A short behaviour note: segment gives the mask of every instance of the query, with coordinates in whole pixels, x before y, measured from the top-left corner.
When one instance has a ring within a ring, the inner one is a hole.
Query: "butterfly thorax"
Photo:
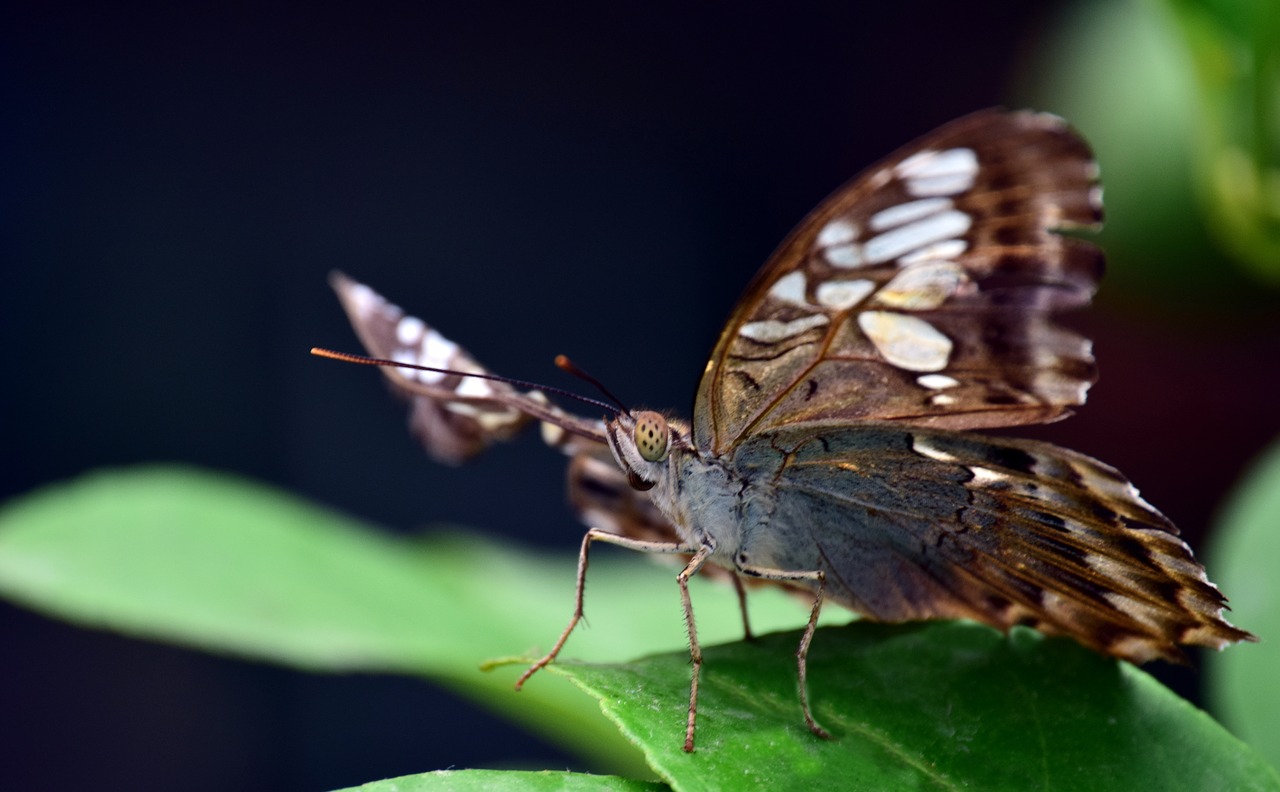
[[[719,457],[702,453],[692,444],[687,423],[669,420],[657,413],[639,412],[633,415],[625,413],[607,424],[609,447],[632,487],[645,492],[672,524],[683,541],[694,546],[710,545],[714,548],[713,561],[732,569],[743,544],[742,519],[750,501],[758,500],[759,492]]]

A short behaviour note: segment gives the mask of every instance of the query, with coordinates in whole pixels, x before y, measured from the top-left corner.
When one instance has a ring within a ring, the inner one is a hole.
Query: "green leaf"
[[[950,622],[900,627],[861,623],[819,630],[810,653],[809,678],[816,719],[835,736],[830,742],[813,736],[802,723],[795,685],[794,653],[800,633],[771,634],[758,642],[712,647],[705,652],[695,754],[682,752],[689,674],[687,654],[673,653],[615,666],[562,664],[557,669],[600,698],[608,716],[644,748],[651,765],[678,790],[735,789],[815,789],[835,785],[860,789],[1189,789],[1280,790],[1280,777],[1259,757],[1205,715],[1133,666],[1094,654],[1065,639],[1047,639],[1021,628],[1008,637],[974,624]]]
[[[1276,573],[1280,550],[1280,446],[1278,442],[1258,462],[1229,502],[1214,533],[1215,543],[1209,555],[1211,568],[1225,590],[1231,592],[1232,621],[1262,637],[1260,644],[1240,646],[1208,658],[1209,696],[1226,724],[1274,765],[1280,768],[1280,680],[1276,673],[1280,666],[1280,580]]]
[[[837,737],[829,743],[812,736],[802,725],[795,688],[795,633],[707,648],[697,754],[681,752],[689,669],[673,571],[605,552],[593,557],[588,603],[591,628],[576,632],[562,656],[601,664],[563,663],[532,679],[520,696],[510,690],[517,668],[484,675],[476,667],[489,656],[539,652],[559,633],[571,607],[574,553],[549,560],[467,534],[402,540],[255,484],[187,469],[146,468],[99,473],[22,498],[0,510],[0,592],[31,607],[83,624],[316,670],[400,672],[427,675],[634,776],[652,773],[598,710],[601,705],[662,776],[679,788],[806,787],[834,782],[888,788],[911,786],[1040,787],[1207,786],[1212,778],[1231,789],[1280,789],[1280,783],[1262,761],[1203,715],[1133,668],[1094,655],[1067,641],[1044,641],[1023,630],[1008,638],[966,623],[893,628],[868,624],[820,631],[811,654],[810,681],[816,715]],[[733,590],[697,581],[693,594],[705,645],[735,638],[741,631]],[[775,590],[753,593],[752,616],[759,631],[803,624],[806,609]],[[619,662],[654,650],[671,652],[632,663]],[[565,675],[600,699],[600,704],[576,691]],[[503,776],[516,789],[528,779]],[[428,783],[418,777],[381,783]]]
[[[491,792],[495,790],[518,790],[522,792],[639,792],[659,792],[670,788],[664,784],[652,783],[616,777],[564,772],[542,771],[538,772],[477,770],[459,770],[455,771],[440,771],[373,782],[338,792],[456,792]]]
[[[571,611],[576,554],[571,550],[553,557],[521,552],[471,534],[440,534],[406,540],[392,537],[358,521],[235,477],[178,467],[147,467],[94,473],[11,502],[0,511],[0,594],[34,609],[83,625],[316,671],[412,673],[427,676],[536,729],[557,742],[619,772],[649,775],[638,754],[602,718],[596,705],[564,680],[542,673],[517,695],[512,689],[517,669],[482,674],[478,666],[488,658],[545,650],[562,629]],[[673,570],[604,547],[592,556],[589,626],[578,629],[563,656],[610,662],[686,646]],[[735,596],[730,588],[700,582],[694,594],[707,641],[728,641],[742,634]],[[752,598],[752,613],[758,629],[791,627],[804,622],[806,610],[778,592],[765,590]]]

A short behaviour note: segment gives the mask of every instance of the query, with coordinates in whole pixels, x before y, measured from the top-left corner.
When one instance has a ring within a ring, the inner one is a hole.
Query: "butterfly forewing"
[[[1088,148],[1060,119],[1045,115],[988,111],[951,123],[873,167],[827,199],[788,238],[760,272],[733,313],[701,381],[695,413],[696,445],[723,454],[747,434],[796,423],[883,420],[955,429],[1016,425],[1056,420],[1082,401],[1096,374],[1088,340],[1051,322],[1051,312],[1088,303],[1102,268],[1101,252],[1091,244],[1054,233],[1056,229],[1096,227],[1102,218],[1096,167]]]
[[[561,435],[571,430],[584,442],[594,442],[602,448],[602,423],[569,415],[553,406],[537,391],[524,392],[506,382],[470,377],[461,373],[489,374],[469,353],[417,318],[409,315],[367,286],[336,272],[329,279],[369,355],[399,363],[447,369],[460,373],[445,373],[390,366],[381,368],[395,393],[411,403],[410,428],[433,458],[454,465],[471,458],[495,442],[512,438],[534,417],[554,420]]]

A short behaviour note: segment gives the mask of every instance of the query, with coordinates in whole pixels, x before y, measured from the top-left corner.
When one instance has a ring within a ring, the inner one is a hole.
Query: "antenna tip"
[[[557,354],[554,359],[554,364],[560,369],[567,372],[572,372],[577,369],[567,356],[562,354]]]

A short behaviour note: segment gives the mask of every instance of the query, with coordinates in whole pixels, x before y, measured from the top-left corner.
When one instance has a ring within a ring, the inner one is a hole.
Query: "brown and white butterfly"
[[[1118,471],[1084,455],[1041,442],[983,436],[962,431],[1055,421],[1083,402],[1096,373],[1089,340],[1052,322],[1053,312],[1088,304],[1103,269],[1102,253],[1090,243],[1054,232],[1101,225],[1101,191],[1090,149],[1060,118],[991,110],[964,117],[910,144],[838,190],[796,228],[759,272],[729,318],[698,386],[692,422],[614,407],[603,421],[572,416],[520,382],[493,380],[464,350],[360,284],[336,274],[332,283],[369,354],[412,367],[383,368],[395,391],[411,399],[413,431],[437,459],[457,463],[514,434],[531,418],[542,422],[546,439],[570,455],[571,498],[590,528],[581,545],[574,615],[555,645],[517,683],[555,659],[581,615],[588,551],[593,540],[687,557],[678,579],[694,665],[684,749],[693,750],[701,654],[686,580],[710,563],[735,580],[760,579],[811,592],[812,611],[798,651],[801,710],[810,730],[825,735],[811,714],[805,681],[806,655],[824,599],[884,622],[967,617],[1004,629],[1023,624],[1129,661],[1184,660],[1182,645],[1221,647],[1254,637],[1222,619],[1225,600],[1171,524]]]

